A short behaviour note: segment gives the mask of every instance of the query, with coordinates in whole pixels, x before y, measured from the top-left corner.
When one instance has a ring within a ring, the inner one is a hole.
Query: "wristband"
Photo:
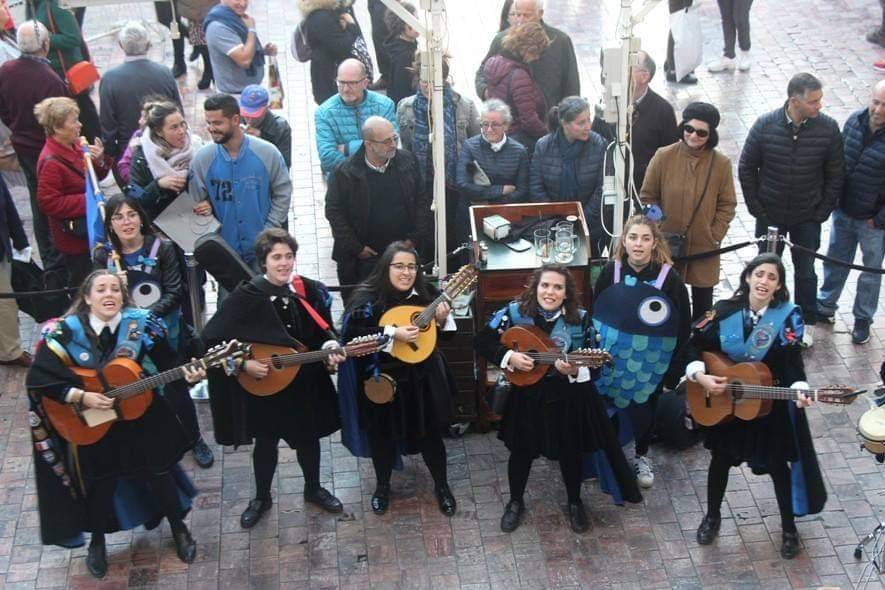
[[[247,35],[248,33],[252,33],[257,35],[257,30],[253,28],[249,28],[247,31]]]

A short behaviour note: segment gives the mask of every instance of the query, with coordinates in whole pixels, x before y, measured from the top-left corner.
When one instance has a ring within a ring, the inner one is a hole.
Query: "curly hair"
[[[565,278],[565,295],[562,307],[563,316],[569,324],[578,324],[581,320],[578,305],[578,295],[576,283],[567,266],[556,263],[548,263],[535,270],[528,285],[517,299],[519,311],[523,316],[534,318],[538,315],[538,297],[537,293],[543,274],[549,272],[560,274]]]
[[[644,225],[650,228],[655,241],[655,245],[652,252],[651,262],[660,265],[673,263],[669,246],[660,229],[659,225],[642,215],[634,215],[625,222],[620,238],[618,240],[611,258],[614,260],[619,260],[625,265],[627,261],[628,255],[625,243],[626,237],[630,229],[636,225]]]
[[[517,56],[525,63],[535,62],[551,43],[542,25],[537,22],[529,22],[509,28],[502,41],[502,47]]]
[[[78,117],[80,113],[79,105],[71,98],[65,97],[51,97],[40,101],[34,108],[34,114],[38,123],[42,126],[47,136],[51,136],[55,134],[56,130],[62,127],[71,113],[76,114]]]

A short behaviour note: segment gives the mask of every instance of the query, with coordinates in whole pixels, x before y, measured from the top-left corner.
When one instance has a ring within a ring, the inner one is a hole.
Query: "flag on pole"
[[[89,246],[91,252],[97,244],[105,241],[104,228],[104,211],[105,199],[97,180],[89,153],[87,144],[83,143],[82,148],[84,152],[85,168],[85,194],[86,216]]]

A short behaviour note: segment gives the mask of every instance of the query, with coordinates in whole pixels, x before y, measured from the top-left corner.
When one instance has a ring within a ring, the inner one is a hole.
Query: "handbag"
[[[65,74],[65,78],[70,91],[74,97],[90,89],[100,79],[100,75],[95,65],[87,59],[76,64],[68,68],[63,58],[61,50],[57,50],[56,53],[60,64]],[[58,30],[52,12],[51,6],[47,6],[47,14],[50,25],[50,29],[53,34],[57,34]],[[81,41],[84,51],[84,55],[88,55],[88,49],[81,37]]]
[[[304,26],[304,20],[302,20],[295,29],[292,36],[290,47],[292,54],[300,63],[305,63],[311,60],[312,50]]]
[[[61,221],[61,228],[64,233],[80,239],[84,239],[88,238],[88,231],[87,218],[85,216],[73,218],[63,218]],[[77,174],[82,174],[84,173],[77,169],[64,159],[52,155],[48,155],[42,162],[51,160],[58,162]]]
[[[685,254],[683,251],[687,234],[705,198],[708,188],[716,155],[714,150],[711,156],[711,161],[702,194],[684,230],[678,233],[672,232],[662,232],[663,236],[669,247],[672,258],[680,258]]]
[[[11,265],[11,285],[14,293],[25,293],[42,292],[38,296],[30,295],[24,295],[15,299],[20,310],[30,316],[37,322],[43,322],[51,318],[62,316],[71,304],[68,294],[64,291],[52,293],[44,293],[48,290],[57,290],[64,286],[61,280],[51,281],[50,273],[45,272],[36,262],[32,260],[25,262],[13,259]]]
[[[673,57],[676,79],[680,80],[696,68],[701,65],[703,58],[703,38],[699,10],[698,6],[690,6],[669,15],[671,33],[673,38],[674,46]]]

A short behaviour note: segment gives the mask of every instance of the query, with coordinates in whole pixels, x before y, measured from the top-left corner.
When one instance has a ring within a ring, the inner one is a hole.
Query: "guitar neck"
[[[793,400],[797,399],[800,393],[804,394],[814,401],[821,401],[826,402],[826,399],[818,399],[819,389],[806,390],[804,389],[768,386],[752,385],[727,385],[727,391],[731,393],[739,393],[741,397],[752,399],[787,400]]]
[[[115,398],[123,400],[142,393],[148,390],[152,390],[185,377],[184,368],[196,366],[191,363],[153,375],[114,389],[103,394],[110,398]]]
[[[569,353],[546,352],[541,353],[526,353],[536,364],[551,365],[558,360],[571,364],[576,364],[579,366],[586,366],[593,365],[597,359],[585,354],[577,353],[567,354]]]
[[[286,367],[307,364],[315,362],[324,361],[333,354],[344,354],[344,356],[352,356],[354,350],[365,349],[365,344],[358,344],[356,345],[347,345],[342,348],[323,349],[319,350],[300,353],[293,353],[277,356],[270,359],[261,359],[264,360],[273,360],[273,364],[280,367]]]
[[[444,291],[419,314],[414,323],[415,326],[422,328],[428,325],[433,318],[438,307],[442,303],[451,300],[451,297]]]

